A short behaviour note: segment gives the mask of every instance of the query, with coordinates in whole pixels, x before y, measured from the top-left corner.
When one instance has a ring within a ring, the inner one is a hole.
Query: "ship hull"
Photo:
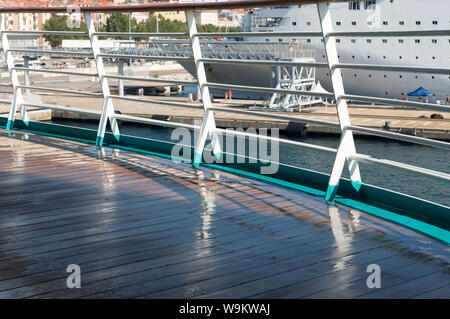
[[[233,85],[240,85],[264,87],[274,87],[276,84],[275,76],[276,72],[275,67],[264,65],[250,65],[238,64],[234,65],[228,64],[211,64],[205,63],[205,69],[208,82],[232,84]],[[270,98],[270,94],[257,92],[249,92],[236,90],[232,90],[232,98],[255,100],[264,100]],[[191,74],[196,78],[196,73],[195,64],[191,61],[183,61],[179,63]],[[225,98],[225,92],[230,90],[211,88],[210,93],[217,98]]]

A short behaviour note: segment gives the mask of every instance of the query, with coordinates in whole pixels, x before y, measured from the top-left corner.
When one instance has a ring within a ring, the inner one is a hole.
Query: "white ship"
[[[370,36],[370,32],[379,31],[449,30],[450,26],[449,14],[450,10],[450,0],[376,0],[374,1],[355,1],[347,3],[330,3],[334,31],[347,31],[368,32],[366,37],[344,37],[336,39],[340,62],[345,63],[384,65],[395,65],[450,68],[450,36],[380,37]],[[436,94],[436,99],[443,101],[450,92],[450,77],[447,75],[358,70],[344,70],[342,70],[346,93],[399,99],[406,98],[408,93],[422,87]],[[321,31],[316,4],[311,5],[275,7],[255,10],[245,18],[244,31],[261,32],[307,31]],[[240,78],[238,82],[256,85],[265,78],[267,83],[271,82],[268,66],[242,66],[234,67],[214,65],[209,69],[208,77],[212,80],[221,80],[225,83],[235,83],[234,79]],[[326,58],[322,39],[318,37],[294,39],[306,49],[314,50],[314,57],[317,62],[325,62]],[[271,37],[252,37],[244,41],[268,43],[284,43],[293,41],[293,38]],[[331,91],[331,85],[327,69],[317,68],[316,78],[326,90]]]

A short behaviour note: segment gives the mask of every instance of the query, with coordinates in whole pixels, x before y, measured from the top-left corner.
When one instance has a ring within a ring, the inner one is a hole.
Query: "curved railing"
[[[16,128],[16,110],[20,111],[24,127],[29,128],[30,122],[27,116],[27,107],[94,115],[100,118],[95,144],[102,146],[105,142],[106,128],[109,121],[114,139],[109,138],[108,144],[122,144],[119,121],[134,122],[174,128],[181,127],[199,131],[193,152],[193,165],[200,165],[207,140],[212,140],[214,154],[219,156],[224,152],[216,137],[222,134],[231,134],[282,143],[334,154],[334,165],[328,180],[325,198],[330,201],[335,200],[345,165],[347,163],[352,191],[346,185],[344,193],[358,198],[363,183],[360,172],[359,163],[385,167],[391,167],[435,180],[443,181],[446,186],[450,183],[450,174],[390,160],[380,159],[357,153],[353,136],[354,132],[427,146],[450,151],[450,143],[353,125],[348,112],[347,100],[443,112],[450,112],[450,107],[425,103],[377,97],[346,94],[341,73],[343,69],[381,70],[387,71],[450,75],[450,69],[409,66],[378,65],[343,63],[338,60],[335,37],[374,37],[397,36],[409,37],[416,36],[450,36],[450,30],[436,30],[400,32],[334,32],[327,1],[276,1],[259,0],[204,3],[155,4],[142,6],[103,8],[80,8],[88,27],[88,32],[22,31],[6,31],[3,21],[1,32],[2,46],[12,83],[0,85],[14,88],[12,101],[0,100],[11,105],[5,129],[12,130]],[[202,33],[197,31],[194,10],[225,8],[258,7],[279,4],[296,4],[301,3],[317,3],[321,32],[262,32]],[[319,37],[323,39],[327,62],[243,59],[206,58],[199,40],[220,37],[275,37]],[[207,80],[204,63],[212,64],[253,65],[323,68],[329,70],[333,93],[322,93],[266,87],[211,82]],[[335,100],[339,123],[312,119],[300,116],[290,116],[215,106],[210,97],[210,88],[275,94],[274,93],[316,97]],[[10,48],[8,35],[36,35],[53,34],[71,36],[83,36],[90,39],[91,46],[89,55],[95,60],[96,73],[73,72],[66,70],[34,69],[29,67],[15,67],[14,55],[21,54],[81,56],[86,57],[87,53],[67,50],[53,50]],[[342,132],[338,149],[297,141],[217,128],[215,122],[214,112],[220,112],[262,117],[276,120],[328,127]],[[92,17],[92,12],[132,11],[154,11],[185,10],[189,29],[187,33],[117,33],[97,32]],[[196,80],[192,81],[148,78],[110,74],[105,71],[104,58],[112,58],[120,60],[134,59],[184,61],[191,61],[195,64]],[[109,79],[199,86],[202,106],[191,103],[160,100],[150,100],[110,93]],[[124,49],[123,54],[104,52],[100,47],[99,37],[164,37],[189,38],[189,56],[127,54]],[[183,124],[115,113],[114,100],[128,101],[204,110],[204,117],[200,126]],[[30,72],[39,72],[98,78],[102,93],[97,93],[30,85],[27,79]],[[101,112],[63,106],[46,104],[27,101],[23,95],[23,90],[29,90],[80,95],[103,98],[103,107]],[[438,215],[431,219],[441,221],[444,228],[449,229],[449,208],[436,204]],[[27,8],[25,12],[65,12],[64,8]],[[13,8],[0,8],[0,13],[25,11]],[[18,71],[24,73],[25,84],[19,82]],[[391,207],[395,207],[395,199],[386,199]],[[414,210],[414,205],[401,206],[399,212],[409,207]]]

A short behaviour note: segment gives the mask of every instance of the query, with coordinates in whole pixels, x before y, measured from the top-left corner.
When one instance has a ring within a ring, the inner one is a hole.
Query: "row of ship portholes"
[[[419,76],[417,75],[415,75],[415,79],[419,79]],[[372,74],[368,74],[368,77],[371,78],[372,78]],[[434,80],[435,78],[434,74],[433,76],[429,77]],[[355,74],[352,76],[355,78],[359,75]],[[399,75],[399,78],[402,79],[403,77],[403,75]],[[387,75],[384,75],[383,78],[387,78]],[[326,73],[326,76],[329,76],[329,73]],[[344,76],[342,73],[342,77]],[[449,75],[449,79],[450,81],[450,77]]]
[[[436,60],[436,57],[434,56],[431,57],[432,60]],[[415,59],[418,60],[419,60],[419,56],[415,56]],[[355,55],[352,55],[352,59],[355,59],[356,58]],[[403,56],[399,56],[400,61],[402,58],[403,60]],[[367,59],[371,59],[371,56],[367,56]],[[383,55],[383,59],[385,59],[388,57],[384,56]],[[325,59],[326,57],[325,55],[321,56]],[[340,55],[338,55],[338,58],[340,58]]]

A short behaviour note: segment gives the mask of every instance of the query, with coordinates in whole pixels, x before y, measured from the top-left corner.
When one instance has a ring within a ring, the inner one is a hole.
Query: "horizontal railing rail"
[[[344,129],[351,130],[354,132],[364,133],[364,134],[382,137],[417,144],[446,150],[450,150],[450,143],[425,138],[392,132],[379,130],[380,129],[373,129],[364,127],[349,125],[351,126],[345,126]]]
[[[441,180],[448,182],[450,182],[450,174],[448,174],[424,168],[406,164],[384,159],[377,159],[367,155],[358,154],[350,157],[359,162],[378,165],[383,166],[388,166],[414,173],[430,177],[434,179]]]
[[[10,69],[12,70],[29,72],[44,73],[60,74],[65,75],[81,76],[90,77],[96,77],[99,75],[96,73],[92,73],[78,72],[61,70],[45,69],[28,68],[20,67],[14,67]]]
[[[203,109],[202,105],[188,104],[190,103],[175,102],[160,100],[153,99],[149,100],[140,98],[136,98],[124,96],[112,95],[108,95],[107,98],[116,99],[127,101],[132,101],[136,102],[160,105],[174,106],[178,107],[194,109]]]
[[[189,81],[170,79],[150,78],[137,77],[127,76],[114,75],[110,74],[106,74],[102,76],[105,78],[118,79],[133,81],[153,82],[154,83],[168,83],[184,85],[198,85],[198,81]]]
[[[187,33],[169,33],[149,32],[96,32],[92,33],[93,36],[108,37],[187,37],[190,35]]]
[[[64,106],[48,104],[38,103],[26,102],[22,102],[24,103],[20,103],[20,105],[36,107],[37,108],[43,109],[47,109],[72,113],[91,115],[96,115],[100,117],[101,113],[100,111],[96,111],[79,108]]]
[[[95,93],[82,91],[72,90],[60,89],[47,87],[43,87],[27,85],[16,85],[15,88],[34,90],[41,91],[46,91],[60,93],[72,94],[89,96],[98,97],[103,97],[103,93]]]

